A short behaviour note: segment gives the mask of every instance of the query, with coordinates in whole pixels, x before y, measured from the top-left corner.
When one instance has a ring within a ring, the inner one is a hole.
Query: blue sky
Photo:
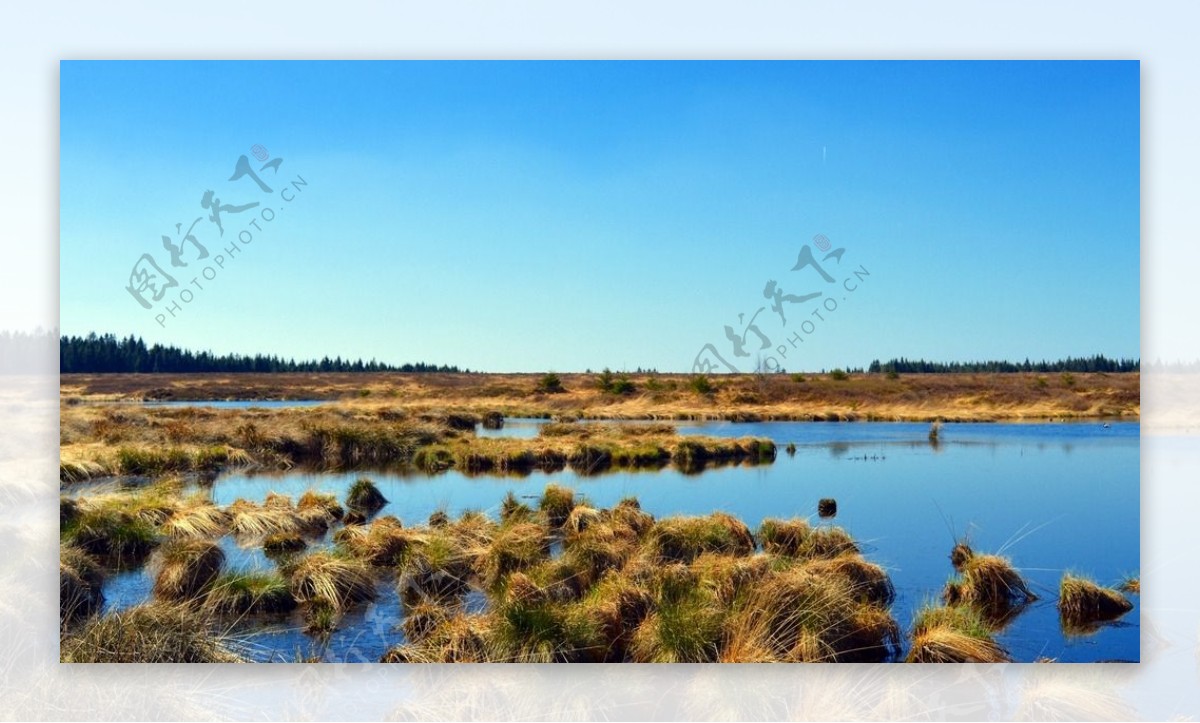
[[[706,343],[738,369],[750,370],[761,357],[792,371],[859,365],[895,356],[954,360],[1082,355],[1139,356],[1139,70],[1137,62],[72,62],[61,65],[61,330],[69,334],[110,331],[197,349],[436,362],[497,371],[659,368],[687,372]],[[126,289],[135,263],[145,252],[179,284],[145,310]],[[160,239],[200,217],[194,233],[211,255],[174,268]],[[845,252],[822,263],[833,284],[808,267],[792,272],[799,252],[820,233]],[[246,177],[230,182],[239,155],[262,168],[250,151],[258,143],[280,164],[261,171],[267,194]],[[222,214],[223,237],[200,204],[209,189],[226,205],[259,205]],[[797,298],[820,291],[821,297],[783,304],[786,326],[763,292],[768,281]],[[746,338],[740,358],[726,337],[725,325]],[[745,327],[752,316],[769,345]],[[249,246],[234,241],[242,230],[253,235]]]

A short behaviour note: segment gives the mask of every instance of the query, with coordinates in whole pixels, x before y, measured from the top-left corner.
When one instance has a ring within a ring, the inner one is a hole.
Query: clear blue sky
[[[64,333],[110,332],[212,351],[436,362],[500,372],[652,367],[685,372],[706,342],[741,369],[754,367],[754,357],[736,358],[722,328],[754,315],[772,350],[809,320],[813,329],[779,361],[788,370],[857,366],[899,355],[943,360],[1051,358],[1073,355],[1139,356],[1139,68],[1137,62],[63,62],[61,69],[61,328]],[[143,252],[180,283],[146,311],[125,288]],[[160,238],[203,216],[194,233],[212,255],[174,268]],[[812,267],[794,272],[798,251],[821,233],[845,254],[822,264],[836,283],[827,285]],[[231,174],[256,143],[282,163],[259,174],[272,193]],[[244,228],[256,236],[208,280],[200,274]],[[824,294],[807,302],[784,303],[785,327],[762,292],[770,279],[787,295]],[[222,215],[222,238],[200,200],[211,189],[223,204],[260,206]],[[194,295],[163,327],[154,319],[185,288]],[[841,284],[861,265],[871,273],[850,293]],[[279,194],[298,175],[308,183],[286,203]],[[246,224],[265,208],[277,214],[258,231]],[[751,331],[743,348],[758,354],[760,341]],[[830,299],[838,309],[812,317]]]

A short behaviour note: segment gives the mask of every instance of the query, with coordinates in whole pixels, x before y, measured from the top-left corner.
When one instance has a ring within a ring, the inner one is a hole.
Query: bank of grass
[[[1106,417],[1137,417],[1140,413],[1140,374],[1072,374],[1073,383],[1039,383],[1040,374],[904,374],[892,379],[885,374],[849,374],[842,380],[827,374],[803,374],[804,383],[794,382],[795,374],[724,374],[701,378],[688,374],[627,374],[620,394],[601,387],[595,374],[558,374],[560,393],[539,389],[542,374],[325,374],[63,375],[60,385],[64,399],[325,399],[365,408],[386,408],[414,417],[449,409],[481,418],[493,411],[511,417],[571,416],[588,419],[765,419],[815,421],[842,419],[904,421],[969,421]],[[708,383],[702,392],[692,388],[696,378]]]
[[[463,472],[528,474],[536,470],[557,471],[569,466],[584,475],[614,468],[657,469],[672,463],[685,471],[698,471],[708,465],[773,462],[776,446],[766,438],[724,439],[679,436],[672,425],[633,425],[581,423],[547,425],[545,433],[534,439],[476,437],[474,430],[479,415],[466,412],[417,412],[345,403],[323,408],[275,409],[117,408],[77,405],[63,406],[60,480],[72,482],[105,475],[160,476],[189,472],[210,472],[238,466],[283,470],[297,466],[334,469],[355,469],[405,463],[433,474],[452,468]],[[354,493],[346,506],[370,513],[371,502],[359,503]]]

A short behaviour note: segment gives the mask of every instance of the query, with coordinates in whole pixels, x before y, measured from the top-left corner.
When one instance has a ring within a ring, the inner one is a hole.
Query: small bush
[[[562,393],[566,391],[562,384],[560,377],[556,374],[551,372],[544,375],[539,379],[536,387],[536,391],[542,393],[551,394]]]
[[[845,381],[849,379],[849,374],[842,369],[838,368],[831,371],[829,375],[832,380],[839,381]]]
[[[692,391],[701,395],[711,395],[715,392],[715,388],[706,375],[696,375],[691,378],[689,385]]]

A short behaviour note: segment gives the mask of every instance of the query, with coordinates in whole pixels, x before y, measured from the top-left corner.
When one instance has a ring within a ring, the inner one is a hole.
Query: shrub
[[[536,391],[542,393],[551,394],[562,393],[566,391],[561,382],[560,377],[556,374],[551,372],[544,375],[539,379],[536,387]]]

